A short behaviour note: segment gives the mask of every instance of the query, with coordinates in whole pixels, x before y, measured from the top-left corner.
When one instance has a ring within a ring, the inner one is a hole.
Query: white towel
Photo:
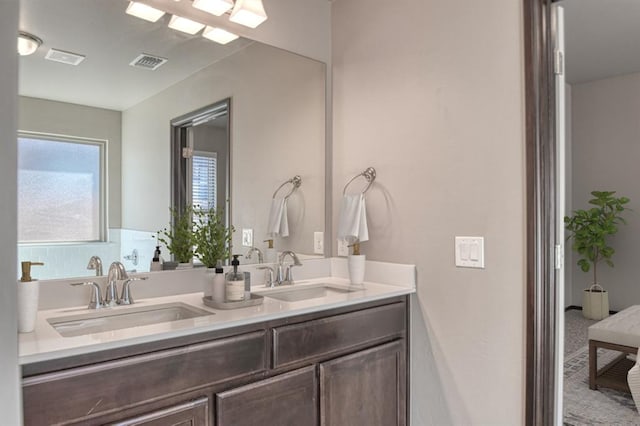
[[[280,236],[281,237],[287,237],[289,234],[287,211],[287,199],[283,197],[281,198],[276,198],[272,199],[269,216],[267,231],[268,235],[274,237]]]
[[[337,237],[352,242],[356,240],[363,242],[368,240],[368,232],[364,194],[355,194],[353,195],[345,195],[342,200],[340,212]]]

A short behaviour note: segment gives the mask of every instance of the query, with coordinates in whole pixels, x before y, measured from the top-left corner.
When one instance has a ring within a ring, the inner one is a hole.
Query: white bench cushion
[[[602,320],[588,328],[588,336],[589,340],[595,340],[638,348],[640,345],[640,305],[634,305]]]

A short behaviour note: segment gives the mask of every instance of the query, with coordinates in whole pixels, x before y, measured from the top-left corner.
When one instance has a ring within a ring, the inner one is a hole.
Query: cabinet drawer
[[[95,415],[161,397],[263,371],[267,369],[266,336],[264,330],[233,337],[101,363],[90,366],[30,377],[23,380],[23,393],[25,424],[39,425],[56,423]]]
[[[161,426],[165,425],[184,426],[208,426],[212,424],[209,418],[209,400],[206,396],[196,400],[158,410],[133,418],[124,420],[107,425],[110,426]]]
[[[326,356],[333,355],[370,344],[378,343],[404,336],[406,331],[406,310],[404,302],[383,306],[301,323],[274,328],[272,333],[273,343],[273,367],[277,368],[312,358],[320,359]]]
[[[318,386],[315,366],[310,366],[218,394],[216,398],[216,410],[217,426],[254,426],[271,425],[314,426],[318,425],[317,408],[317,398]]]

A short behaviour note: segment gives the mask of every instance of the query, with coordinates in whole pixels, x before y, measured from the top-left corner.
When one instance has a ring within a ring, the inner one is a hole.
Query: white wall
[[[16,52],[16,36],[18,29],[18,0],[0,0],[0,70],[0,130],[0,200],[0,242],[0,317],[0,357],[2,364],[0,371],[0,410],[3,424],[12,425],[21,425],[21,396],[18,385],[19,373],[17,361],[16,267],[17,219],[17,144],[16,140],[17,118],[17,84],[18,58]]]
[[[412,307],[411,425],[515,425],[524,423],[525,317],[525,192],[522,13],[520,2],[505,0],[398,1],[340,0],[333,2],[332,15],[334,198],[334,220],[336,224],[340,193],[347,180],[370,165],[377,168],[377,182],[367,195],[370,241],[363,244],[363,251],[370,259],[416,264],[418,269],[418,291]],[[485,236],[486,269],[480,270],[454,268],[454,235]]]
[[[128,182],[123,187],[123,227],[153,231],[164,228],[169,223],[170,189],[170,120],[231,96],[231,188],[232,222],[236,229],[234,244],[237,252],[247,250],[240,245],[242,227],[253,229],[256,246],[263,248],[270,203],[274,191],[281,183],[297,174],[302,176],[302,186],[290,200],[289,213],[290,237],[276,241],[278,250],[289,248],[302,253],[313,253],[313,231],[324,230],[324,153],[325,141],[324,96],[325,73],[323,64],[259,43],[255,44],[206,68],[174,86],[123,112],[123,152],[122,156],[123,182]]]
[[[573,112],[572,116],[573,138],[572,155],[573,209],[589,208],[590,192],[594,190],[615,190],[619,196],[625,196],[631,199],[629,206],[633,211],[625,213],[628,225],[621,227],[619,233],[610,240],[616,252],[613,257],[614,269],[602,264],[598,267],[598,281],[609,291],[610,309],[619,310],[640,303],[640,287],[637,281],[637,261],[640,250],[640,186],[638,182],[638,163],[640,156],[640,73],[572,85],[572,96]],[[582,290],[592,282],[592,273],[584,273],[574,264],[578,257],[574,255],[573,270],[573,304],[582,305]]]
[[[107,140],[108,194],[108,211],[109,227],[114,228],[120,227],[121,221],[121,112],[112,110],[30,97],[19,96],[19,130],[79,137]]]

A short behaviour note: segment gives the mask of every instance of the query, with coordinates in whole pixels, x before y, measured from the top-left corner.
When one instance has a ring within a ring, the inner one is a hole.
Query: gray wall
[[[0,5],[0,67],[0,128],[0,199],[0,241],[0,315],[0,359],[2,363],[0,370],[0,413],[2,413],[2,423],[8,425],[21,425],[21,395],[18,384],[19,372],[17,361],[17,331],[16,288],[17,196],[17,144],[15,134],[17,126],[17,83],[18,57],[16,53],[16,40],[18,16],[18,0],[1,0]]]
[[[117,111],[74,104],[21,96],[19,100],[19,130],[107,140],[108,196],[108,224],[110,228],[119,228],[121,224],[121,135],[122,131],[121,118],[121,112]]]
[[[587,208],[591,190],[614,190],[632,200],[629,206],[633,211],[626,214],[628,225],[621,228],[619,233],[611,239],[612,245],[616,250],[613,260],[615,267],[611,268],[603,264],[598,268],[598,280],[609,292],[611,309],[618,310],[640,303],[640,286],[637,279],[637,266],[640,249],[640,186],[638,182],[638,175],[640,156],[640,73],[572,85],[572,113],[573,209]],[[592,282],[592,273],[585,274],[574,265],[573,270],[573,304],[582,305],[582,290]]]
[[[377,182],[367,195],[370,240],[361,246],[368,259],[417,264],[418,286],[412,308],[411,425],[511,425],[524,424],[525,299],[525,178],[522,15],[521,2],[510,0],[473,1],[409,0],[386,2],[363,0],[341,0],[333,2],[333,63],[334,107],[333,219],[336,223],[342,189],[347,180],[368,166],[377,168]],[[456,235],[485,236],[486,268],[482,270],[462,269],[454,267],[454,239]]]

